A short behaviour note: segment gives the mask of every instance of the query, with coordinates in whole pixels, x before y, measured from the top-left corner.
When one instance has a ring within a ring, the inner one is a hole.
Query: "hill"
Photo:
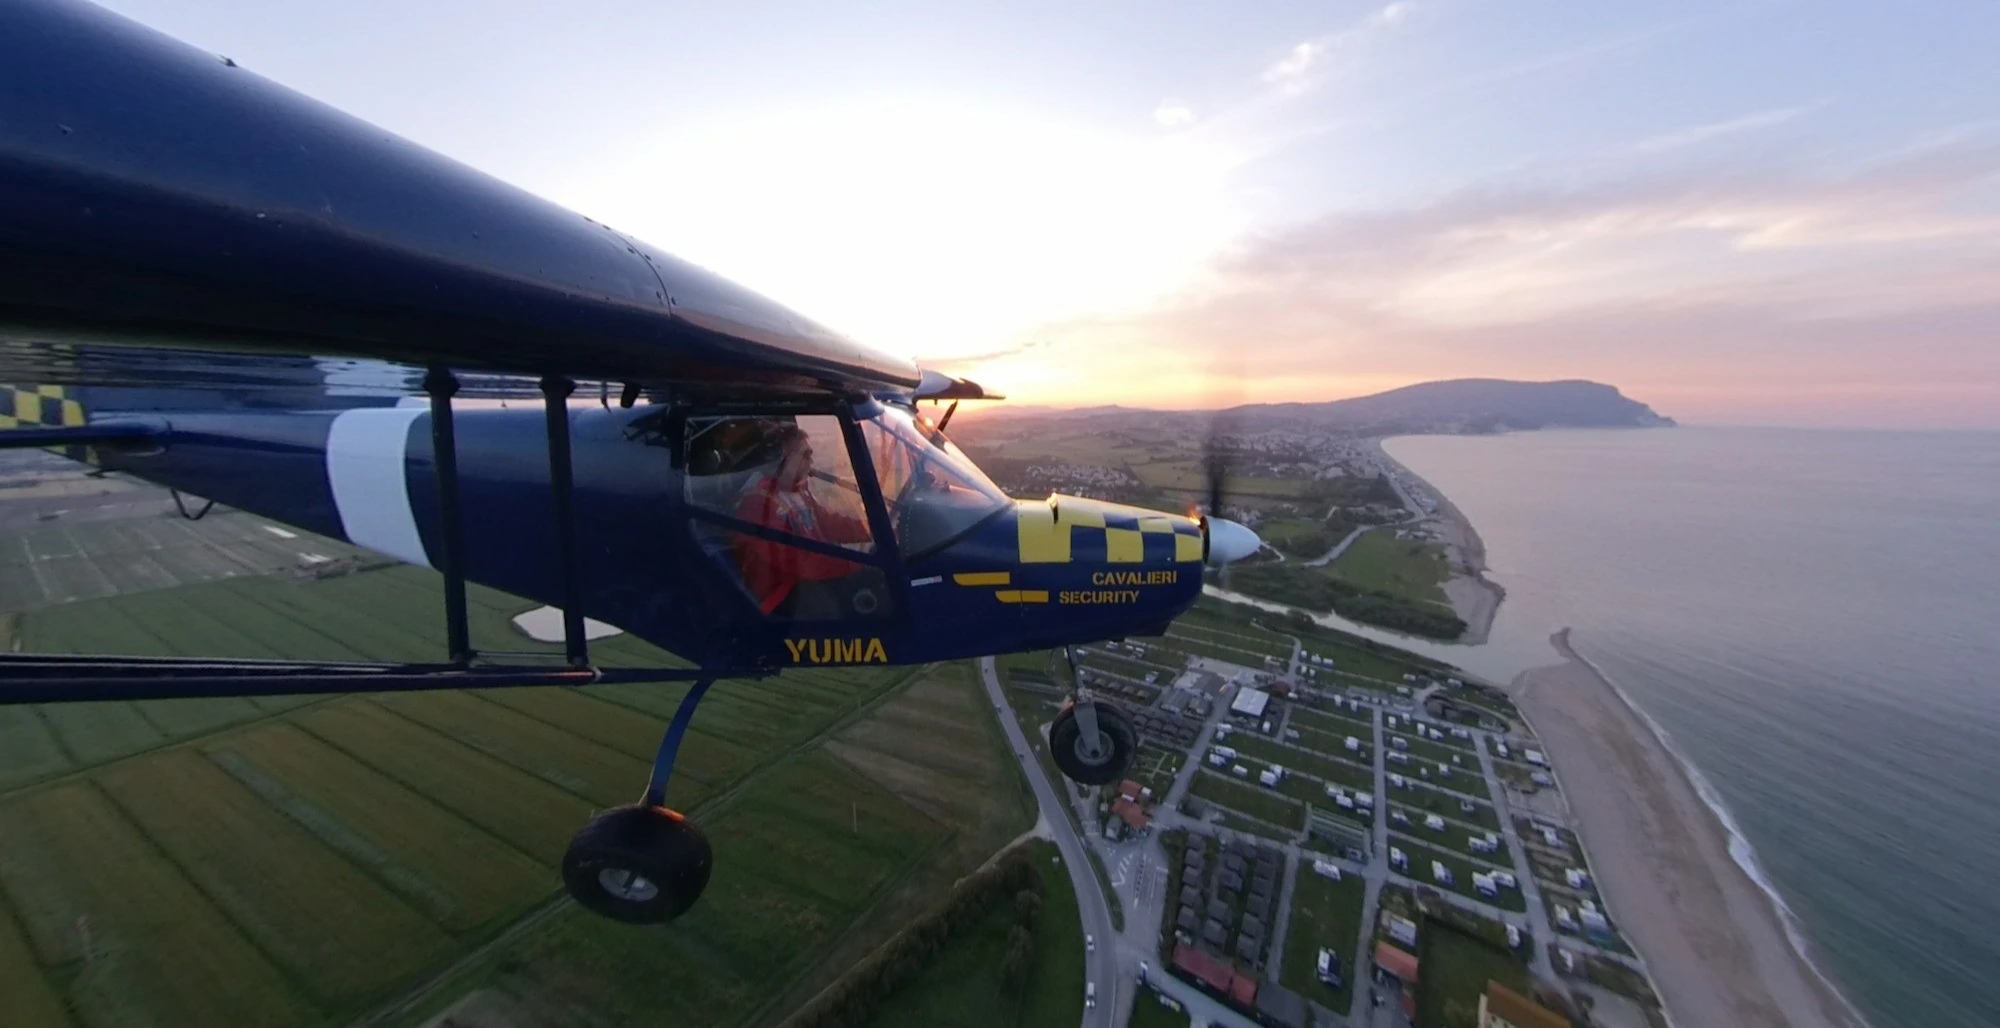
[[[1644,404],[1625,397],[1615,386],[1581,380],[1530,382],[1489,379],[1461,379],[1418,384],[1368,396],[1318,403],[1257,404],[1233,408],[1228,412],[1246,430],[1292,426],[1371,430],[1369,434],[1409,431],[1489,432],[1557,427],[1662,427],[1674,424]]]

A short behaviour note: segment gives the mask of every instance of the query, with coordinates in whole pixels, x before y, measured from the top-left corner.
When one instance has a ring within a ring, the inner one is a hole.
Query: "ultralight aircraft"
[[[958,401],[991,398],[980,386],[865,347],[720,277],[97,7],[72,0],[11,0],[0,7],[0,383],[0,447],[38,447],[442,572],[446,655],[433,665],[0,653],[0,703],[22,703],[690,681],[639,802],[600,813],[574,837],[561,869],[567,889],[585,907],[628,922],[663,922],[689,909],[708,882],[713,856],[704,835],[662,801],[681,736],[711,683],[803,666],[914,664],[1160,633],[1200,595],[1204,566],[1244,558],[1262,545],[1251,530],[1218,517],[1157,512],[1058,494],[1036,502],[1010,500],[943,434]],[[474,651],[467,636],[467,581],[560,608],[565,640],[561,662]],[[1118,779],[1137,745],[1129,718],[1081,689],[1051,726],[1051,754],[1067,776],[1088,784]],[[607,622],[689,661],[691,668],[600,668],[591,663],[585,619]],[[537,397],[539,405],[454,409],[455,398]],[[1209,511],[1220,511],[1222,468],[1211,460]],[[921,400],[953,402],[936,424],[916,409]]]

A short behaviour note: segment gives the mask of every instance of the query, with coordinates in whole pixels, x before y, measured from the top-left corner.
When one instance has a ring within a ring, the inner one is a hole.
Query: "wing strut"
[[[434,365],[428,369],[423,385],[430,398],[433,463],[438,489],[441,540],[440,569],[443,576],[449,659],[453,665],[467,666],[476,655],[470,646],[464,571],[464,558],[452,399],[458,390],[458,381],[446,367]]]
[[[544,395],[553,502],[553,527],[561,588],[566,654],[568,662],[575,667],[585,667],[589,664],[575,551],[572,456],[566,399],[575,388],[574,382],[563,376],[546,374],[540,383]]]

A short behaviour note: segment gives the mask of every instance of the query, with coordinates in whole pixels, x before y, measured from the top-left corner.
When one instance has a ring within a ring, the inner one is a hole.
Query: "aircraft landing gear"
[[[1049,735],[1051,756],[1065,776],[1082,785],[1104,785],[1121,779],[1132,764],[1137,752],[1137,734],[1131,721],[1122,711],[1107,705],[1100,705],[1086,695],[1057,714]]]
[[[713,850],[701,831],[679,813],[664,807],[664,791],[679,745],[699,700],[713,681],[697,681],[682,701],[662,740],[646,792],[639,803],[610,809],[594,817],[573,839],[563,859],[562,873],[566,889],[579,904],[604,916],[631,923],[658,923],[674,919],[689,910],[704,890],[713,867]]]
[[[566,888],[581,905],[607,917],[630,923],[657,923],[673,919],[688,910],[704,891],[713,864],[712,848],[701,831],[680,814],[662,807],[637,804],[614,808],[597,816],[574,838],[564,858],[562,871]]]

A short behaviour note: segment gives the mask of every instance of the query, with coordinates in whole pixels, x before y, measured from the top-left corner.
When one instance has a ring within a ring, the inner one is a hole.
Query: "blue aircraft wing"
[[[333,355],[533,377],[549,374],[655,385],[700,381],[806,393],[914,390],[922,378],[914,362],[872,349],[719,276],[264,79],[226,58],[200,51],[94,6],[62,0],[13,0],[0,6],[0,381],[82,384],[94,363],[78,352],[113,347],[159,347],[234,355]]]

